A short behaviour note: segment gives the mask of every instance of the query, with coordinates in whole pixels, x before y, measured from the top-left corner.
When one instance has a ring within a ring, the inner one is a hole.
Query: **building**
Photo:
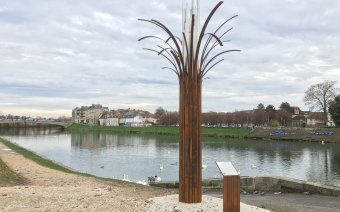
[[[307,119],[309,112],[310,111],[301,111],[299,107],[295,106],[290,107],[290,109],[292,112],[293,113],[291,117],[291,126],[294,127],[306,127],[308,121]]]
[[[93,125],[98,125],[99,123],[99,115],[103,113],[104,109],[101,104],[93,104],[90,106],[85,106],[77,107],[72,110],[72,121],[75,123],[79,123]],[[108,110],[108,108],[105,109]]]
[[[143,126],[143,117],[139,114],[137,114],[133,112],[127,112],[120,117],[119,121],[119,125],[132,126]]]
[[[98,125],[99,125],[99,118],[100,114],[104,113],[103,112],[103,108],[102,105],[98,104],[92,104],[92,106],[89,106],[88,109],[88,117],[89,119],[88,124],[93,126]]]
[[[72,110],[72,121],[75,123],[80,123],[87,124],[89,120],[88,113],[88,109],[90,109],[86,106],[82,106],[79,108],[80,107],[76,107],[76,108]]]
[[[104,113],[99,116],[99,125],[102,126],[119,126],[119,116],[116,114],[108,114]]]

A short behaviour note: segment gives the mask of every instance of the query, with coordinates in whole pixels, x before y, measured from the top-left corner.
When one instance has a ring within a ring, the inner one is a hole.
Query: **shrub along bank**
[[[53,128],[58,127],[58,125],[47,124],[43,122],[21,122],[5,123],[1,123],[0,121],[0,128],[41,128],[39,127],[46,128],[44,127]]]

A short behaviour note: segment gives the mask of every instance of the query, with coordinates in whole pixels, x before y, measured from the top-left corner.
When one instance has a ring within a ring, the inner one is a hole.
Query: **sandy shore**
[[[110,182],[66,173],[43,167],[25,158],[21,155],[5,150],[7,147],[0,143],[0,157],[11,169],[30,180],[25,186],[0,187],[0,211],[12,212],[27,211],[122,211],[126,212],[145,211],[177,211],[223,211],[223,200],[221,199],[204,195],[202,203],[196,204],[186,204],[178,202],[178,196],[175,191],[125,183]],[[263,209],[241,203],[241,212],[252,211],[269,211]]]

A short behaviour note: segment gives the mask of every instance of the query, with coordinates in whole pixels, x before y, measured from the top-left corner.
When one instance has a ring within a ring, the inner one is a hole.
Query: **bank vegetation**
[[[174,126],[172,127],[150,126],[151,127],[140,127],[118,126],[91,126],[80,124],[75,124],[75,123],[66,129],[72,131],[94,131],[115,132],[124,133],[147,134],[171,135],[179,135],[179,127]],[[249,134],[251,130],[246,128],[229,128],[207,127],[202,129],[202,137],[215,137],[236,138],[243,138]]]

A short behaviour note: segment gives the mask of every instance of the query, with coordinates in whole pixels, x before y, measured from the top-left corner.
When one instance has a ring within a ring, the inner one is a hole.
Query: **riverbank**
[[[172,135],[176,136],[179,135],[179,127],[174,126],[164,127],[158,127],[154,126],[146,127],[140,127],[118,126],[90,126],[81,124],[77,124],[73,123],[67,130],[74,131],[92,131],[115,132],[122,133],[143,134],[147,134],[168,135]],[[244,138],[252,130],[244,128],[218,128],[212,127],[210,128],[202,128],[202,137],[211,137],[232,138]]]
[[[56,125],[42,122],[15,122],[11,123],[7,122],[5,123],[0,121],[0,128],[57,128],[60,126]]]
[[[213,127],[209,128],[204,127],[202,130],[202,137],[231,138],[236,138],[268,140],[281,140],[285,141],[308,142],[320,142],[324,141],[324,143],[340,143],[340,128],[316,128],[318,129],[310,128],[285,128],[281,129],[273,128],[256,128],[252,130],[244,128],[217,128]],[[144,134],[171,135],[175,136],[179,135],[179,127],[138,127],[116,126],[91,126],[79,124],[73,124],[66,130],[75,131],[93,131],[114,132],[121,133]]]
[[[250,139],[273,140],[293,141],[298,142],[311,142],[336,143],[340,143],[340,128],[320,128],[316,129],[310,128],[295,128],[272,129],[268,129],[256,128],[248,134],[245,138]]]
[[[210,196],[203,195],[201,203],[195,204],[178,203],[178,192],[174,189],[168,189],[158,188],[131,183],[118,180],[112,180],[97,178],[90,176],[82,176],[75,173],[67,173],[40,165],[15,152],[0,141],[0,158],[15,172],[28,180],[24,185],[3,187],[0,187],[0,199],[1,203],[0,208],[1,211],[100,211],[123,211],[127,212],[144,211],[148,212],[169,211],[222,211],[223,207],[223,203],[222,199]],[[267,210],[241,203],[241,212],[248,212],[252,211],[265,212],[269,210]]]

